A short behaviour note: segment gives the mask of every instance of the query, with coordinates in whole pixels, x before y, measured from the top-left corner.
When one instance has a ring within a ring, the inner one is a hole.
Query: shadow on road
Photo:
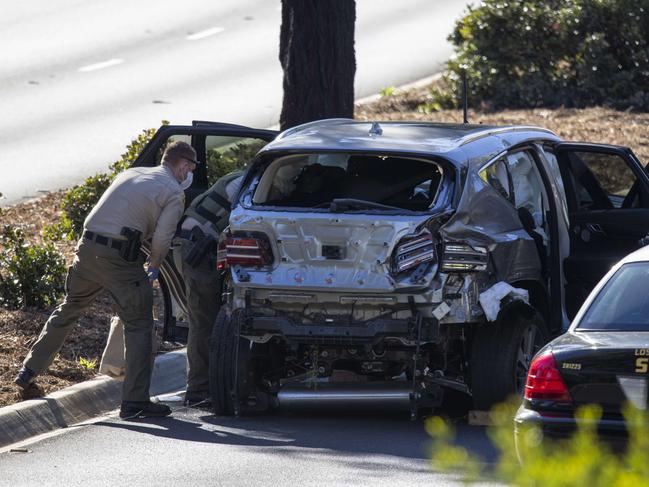
[[[248,416],[240,418],[215,416],[204,410],[183,411],[178,409],[172,417],[129,421],[101,422],[95,424],[112,428],[118,428],[159,437],[185,441],[262,448],[275,455],[287,456],[324,455],[328,456],[353,455],[376,455],[398,457],[421,461],[429,458],[430,440],[424,429],[424,420],[410,421],[406,412],[393,413],[381,412],[323,412],[279,413],[260,416]],[[456,423],[457,443],[490,464],[495,461],[496,453],[488,439],[484,428]],[[366,459],[362,463],[373,470],[376,466],[369,467]],[[345,462],[353,461],[346,457]]]

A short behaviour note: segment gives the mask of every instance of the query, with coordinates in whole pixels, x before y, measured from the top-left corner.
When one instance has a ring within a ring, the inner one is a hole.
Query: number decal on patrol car
[[[638,373],[646,373],[649,369],[649,358],[645,357],[640,357],[642,358],[637,358],[635,362],[635,372]]]

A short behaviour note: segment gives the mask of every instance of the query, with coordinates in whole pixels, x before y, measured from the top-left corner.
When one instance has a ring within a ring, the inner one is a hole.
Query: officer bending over
[[[160,266],[167,252],[184,208],[184,189],[191,181],[191,172],[196,168],[196,153],[190,145],[183,142],[175,142],[166,149],[160,166],[131,168],[118,175],[85,220],[83,234],[76,247],[74,260],[66,279],[66,295],[64,301],[54,310],[27,356],[14,383],[25,390],[31,387],[35,377],[49,367],[77,319],[101,291],[106,289],[114,300],[118,314],[124,324],[126,365],[120,414],[121,418],[165,416],[172,412],[168,406],[150,402],[149,390],[152,368],[152,281],[157,278]],[[147,272],[143,269],[144,257],[140,250],[141,240],[151,238],[151,249]]]
[[[206,403],[210,399],[208,362],[209,352],[208,344],[212,328],[220,307],[221,281],[221,272],[216,269],[215,255],[216,245],[220,234],[228,224],[232,201],[238,192],[243,175],[243,171],[235,171],[218,179],[212,187],[194,200],[185,212],[180,234],[183,262],[182,266],[189,311],[189,325],[187,347],[188,370],[187,387],[185,397],[185,404]]]

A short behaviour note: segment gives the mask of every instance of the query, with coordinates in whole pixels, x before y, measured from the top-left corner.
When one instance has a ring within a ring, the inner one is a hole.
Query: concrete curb
[[[39,399],[30,400],[0,408],[0,448],[45,433],[69,426],[92,418],[117,408],[121,401],[122,382],[106,376],[100,376],[94,379],[74,385]],[[182,349],[156,357],[150,390],[152,395],[174,391],[186,387],[186,350]]]

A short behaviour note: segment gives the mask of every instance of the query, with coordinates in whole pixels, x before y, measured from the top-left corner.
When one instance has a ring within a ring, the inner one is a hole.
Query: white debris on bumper
[[[495,321],[500,310],[501,304],[501,300],[506,296],[511,294],[513,298],[522,300],[529,303],[529,293],[527,290],[519,288],[515,288],[503,281],[497,283],[479,295],[479,301],[484,311],[486,317],[488,321]]]
[[[433,310],[433,315],[438,321],[443,319],[451,310],[451,308],[446,302],[442,302],[440,305]]]

